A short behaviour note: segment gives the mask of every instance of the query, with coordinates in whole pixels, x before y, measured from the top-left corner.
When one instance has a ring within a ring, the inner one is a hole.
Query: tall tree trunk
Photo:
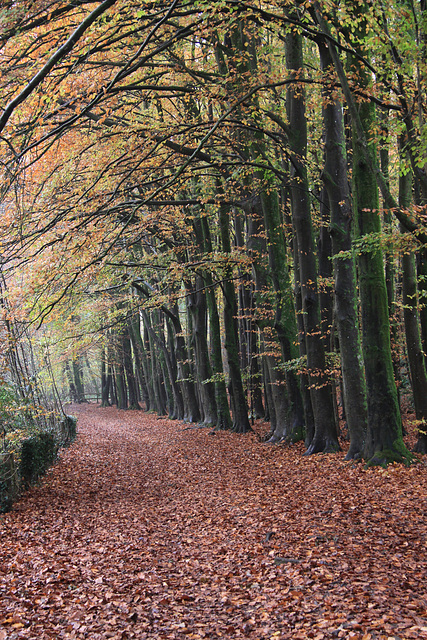
[[[250,308],[250,288],[251,282],[250,277],[246,272],[245,274],[239,266],[238,271],[239,282],[237,299],[238,301],[238,326],[240,350],[241,366],[243,372],[246,379],[248,379],[249,355],[248,350],[250,341],[248,327]],[[234,245],[240,249],[245,248],[245,243],[243,226],[242,213],[240,209],[235,208],[233,217],[234,231]]]
[[[421,332],[421,337],[424,356],[426,366],[427,368],[427,250],[423,246],[418,252],[416,259],[417,265],[417,270],[418,290],[420,301],[420,307],[419,311]]]
[[[362,342],[367,389],[368,417],[367,433],[364,456],[368,465],[383,465],[395,461],[406,461],[410,459],[410,455],[404,444],[402,434],[402,425],[394,376],[390,345],[390,328],[388,310],[388,303],[382,250],[375,247],[370,250],[362,252],[358,256],[360,300],[362,323]],[[359,237],[364,238],[381,232],[378,190],[376,178],[367,160],[357,132],[354,129],[353,142],[353,184],[354,208],[357,219]],[[374,103],[362,102],[359,107],[359,118],[367,139],[370,138],[372,126],[376,124]],[[370,74],[357,58],[352,58],[353,69],[357,70],[359,86],[369,89],[370,81]],[[376,147],[370,143],[368,150],[372,163],[376,165]],[[363,31],[363,20],[358,26]],[[361,53],[368,53],[361,48]],[[357,9],[362,12],[363,6]]]
[[[130,318],[127,317],[124,325],[122,338],[123,354],[123,361],[127,384],[128,394],[128,409],[134,410],[138,410],[141,408],[138,401],[138,394],[137,383],[132,356],[130,333]]]
[[[213,281],[212,275],[208,270],[202,275],[206,286],[206,296],[209,318],[210,340],[210,353],[214,382],[217,418],[216,429],[230,429],[232,425],[225,381],[222,357],[222,350],[220,320],[217,301]],[[206,253],[211,254],[213,249],[211,236],[207,218],[203,216],[200,220],[201,241]]]
[[[117,408],[125,411],[128,407],[128,399],[123,358],[123,351],[121,341],[121,337],[117,336],[116,339],[117,343],[116,350],[114,368],[117,398]]]
[[[130,334],[138,369],[141,369],[141,376],[143,379],[144,384],[142,385],[144,401],[146,406],[146,411],[154,410],[155,404],[155,398],[154,394],[153,381],[150,370],[150,361],[148,357],[141,332],[141,326],[140,317],[139,313],[133,316],[130,328]]]
[[[149,314],[145,311],[141,310],[141,315],[144,325],[144,336],[145,350],[148,355],[149,373],[148,371],[149,378],[152,382],[154,402],[153,409],[160,416],[167,415],[166,400],[163,388],[163,380],[161,367],[159,359],[159,355],[154,332]]]
[[[298,258],[298,245],[296,237],[294,233],[293,242],[294,264],[294,281],[295,305],[297,317],[299,357],[302,362],[307,360],[307,350],[305,336],[305,330],[303,312],[301,282]],[[303,403],[305,426],[305,442],[307,450],[313,440],[315,431],[315,420],[311,395],[309,377],[307,373],[305,365],[301,367],[300,378],[300,386]]]
[[[174,305],[171,318],[174,327],[175,339],[175,348],[177,360],[178,374],[178,378],[181,382],[182,391],[184,403],[184,421],[192,423],[199,422],[201,418],[200,411],[196,394],[194,381],[191,379],[190,366],[188,360],[188,353],[179,316],[178,304]]]
[[[399,328],[399,320],[397,316],[396,295],[396,259],[393,250],[386,250],[384,255],[385,263],[385,275],[389,315],[391,348],[394,376],[396,383],[399,407],[400,407],[400,384],[401,380],[400,367]],[[388,144],[383,143],[380,148],[379,154],[380,168],[389,187],[389,151]],[[393,228],[392,224],[393,218],[392,212],[388,209],[386,203],[383,198],[383,222],[385,233],[393,233]],[[380,122],[384,137],[388,138],[388,113],[381,111],[379,115]]]
[[[107,349],[103,348],[101,354],[101,407],[106,407],[110,406],[110,396],[112,381],[111,372],[110,374],[107,359]]]
[[[359,458],[363,455],[367,426],[367,416],[366,393],[359,330],[359,323],[357,311],[357,298],[356,277],[354,259],[350,253],[352,245],[351,232],[352,214],[347,172],[347,160],[345,152],[345,140],[342,105],[338,99],[333,97],[332,91],[325,87],[325,96],[323,113],[325,138],[325,163],[322,176],[327,191],[331,216],[329,229],[332,243],[335,289],[335,314],[341,357],[344,404],[350,439],[350,445],[346,459]],[[328,49],[323,45],[319,45],[323,71],[330,69],[332,62]],[[340,252],[345,252],[345,257],[340,256]]]
[[[295,80],[295,85],[290,86],[287,101],[290,145],[291,149],[291,199],[292,219],[296,238],[302,300],[306,347],[307,351],[307,366],[315,426],[314,436],[307,449],[307,453],[328,452],[337,451],[339,447],[330,383],[326,371],[325,351],[321,333],[319,303],[317,285],[317,272],[310,209],[309,193],[306,163],[307,127],[305,115],[305,100],[303,87],[298,86],[298,79],[301,75],[303,67],[302,46],[302,36],[292,31],[286,35],[286,56],[288,69]]]
[[[286,363],[297,356],[295,341],[297,337],[297,327],[286,253],[286,247],[283,232],[283,220],[280,212],[278,195],[276,190],[264,190],[261,194],[261,202],[268,242],[269,265],[275,296],[275,314],[274,325],[281,348],[283,359],[285,363],[285,373],[286,387],[289,399],[287,403],[288,411],[287,429],[285,422],[281,428],[280,439],[295,441],[301,439],[304,425],[302,400],[296,375],[293,371],[286,367]],[[284,387],[281,393],[285,393]]]
[[[332,259],[332,241],[329,233],[330,211],[329,202],[325,185],[323,185],[320,196],[320,226],[317,244],[318,270],[319,282],[319,297],[321,328],[321,333],[324,345],[326,358],[330,357],[335,348],[334,339],[335,326],[334,325],[334,308],[333,288],[331,283],[333,270]],[[337,381],[336,376],[333,372],[330,380],[331,400],[334,411],[335,422],[337,434],[339,434],[339,423],[337,397]],[[328,369],[334,370],[332,363],[327,362]]]
[[[402,255],[402,297],[406,340],[410,374],[416,417],[418,424],[418,438],[415,448],[415,452],[427,453],[427,374],[421,339],[418,309],[418,299],[416,265],[414,251],[404,251]],[[409,208],[412,201],[412,176],[410,172],[399,176],[399,205],[405,208]],[[406,232],[401,226],[401,233]]]
[[[262,369],[260,365],[260,333],[255,325],[252,330],[252,343],[250,351],[250,382],[251,412],[253,417],[257,419],[265,419],[265,411],[262,394]],[[304,427],[303,418],[302,420],[302,424]],[[253,320],[253,326],[255,323]]]
[[[222,285],[224,301],[224,315],[225,345],[229,370],[230,384],[230,390],[233,414],[233,430],[239,433],[245,433],[252,430],[249,422],[247,402],[244,392],[240,367],[238,336],[236,317],[237,310],[236,297],[232,275],[233,275],[232,268],[227,265],[224,270],[225,275]],[[224,205],[220,205],[219,210],[219,221],[222,251],[226,254],[231,254],[231,248],[229,228],[230,224],[228,211]]]
[[[107,361],[108,365],[107,376],[110,376],[111,378],[110,392],[111,404],[118,406],[117,390],[114,372],[115,352],[115,346],[112,334],[109,332],[109,340],[107,344]]]
[[[77,395],[77,403],[86,403],[87,401],[85,395],[84,383],[83,374],[83,362],[81,356],[78,356],[74,358],[73,357],[72,366],[74,380],[74,383]]]
[[[165,365],[166,370],[164,374],[164,384],[166,384],[166,375],[170,386],[173,401],[170,406],[170,417],[173,419],[183,420],[184,416],[184,408],[182,395],[175,377],[173,368],[173,364],[165,342],[163,334],[159,330],[156,332],[151,324],[147,313],[145,310],[141,310],[141,314],[148,332],[153,343],[160,349]],[[160,321],[155,324],[160,325]],[[160,312],[156,311],[156,315]]]
[[[279,342],[283,362],[278,359],[269,359],[268,355],[263,356],[269,377],[268,387],[271,430],[269,439],[271,442],[288,441],[293,442],[303,438],[304,422],[303,405],[296,373],[286,368],[286,362],[298,356],[295,344],[297,337],[297,329],[287,262],[286,247],[282,228],[283,224],[276,190],[273,184],[271,198],[262,195],[252,200],[251,205],[245,208],[248,221],[248,233],[247,250],[252,259],[252,266],[255,283],[254,295],[256,304],[255,314],[257,325],[264,334],[269,334],[268,341]],[[267,230],[268,249],[264,234]],[[279,374],[278,368],[283,369]],[[280,387],[273,390],[273,386]],[[264,335],[264,344],[267,339]]]
[[[135,361],[135,373],[138,380],[141,391],[141,399],[147,412],[149,410],[150,402],[149,392],[145,374],[145,368],[143,363],[144,357],[139,322],[139,311],[133,313],[129,319],[129,333]]]
[[[215,396],[215,388],[212,379],[212,369],[210,364],[208,343],[207,338],[207,307],[206,296],[204,288],[204,279],[200,276],[196,276],[194,285],[188,284],[187,304],[192,317],[193,342],[194,348],[196,374],[199,386],[199,393],[203,411],[203,423],[207,426],[215,426],[217,423],[217,416]]]
[[[161,310],[170,322],[173,328],[174,340],[174,349],[176,373],[175,378],[180,386],[182,394],[184,407],[184,422],[199,422],[201,418],[199,406],[192,374],[189,361],[189,357],[187,348],[180,319],[178,306],[176,302],[171,310],[165,305],[161,305]],[[138,294],[149,298],[151,294],[149,289],[145,283],[135,281],[132,284]],[[144,374],[147,375],[144,367]]]
[[[97,376],[94,375],[88,355],[85,352],[84,361],[85,365],[90,378],[91,384],[95,393],[97,402],[100,396],[100,391],[98,383]]]
[[[264,181],[265,171],[256,171],[250,185],[246,179],[245,190],[252,192],[254,183],[259,186],[259,197],[256,205],[260,208],[268,238],[270,265],[269,280],[273,282],[276,299],[274,324],[285,361],[291,359],[292,348],[296,337],[296,325],[286,257],[286,249],[283,236],[281,215],[276,185],[270,180]],[[252,33],[248,32],[247,25],[243,23],[236,23],[228,36],[226,44],[235,54],[228,57],[228,66],[233,78],[233,92],[237,95],[247,90],[248,77],[257,72],[256,43]],[[276,392],[270,394],[270,400],[278,403],[274,414],[278,419],[275,425],[275,440],[287,439],[296,440],[301,436],[303,424],[302,404],[296,377],[293,372],[285,369],[286,385],[281,386],[280,394],[288,394],[289,398],[280,398]],[[236,148],[240,149],[243,157],[253,159],[256,164],[265,154],[264,134],[240,132],[235,142]],[[225,62],[217,51],[220,72],[225,71]],[[285,403],[288,411],[282,411]],[[238,117],[243,117],[240,111]]]
[[[68,361],[66,361],[64,368],[66,376],[68,382],[70,401],[72,403],[78,403],[78,396],[76,387],[74,381],[73,373]]]

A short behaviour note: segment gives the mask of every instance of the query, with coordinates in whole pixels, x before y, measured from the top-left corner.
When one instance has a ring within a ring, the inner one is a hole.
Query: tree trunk
[[[259,332],[254,326],[253,333],[253,345],[251,350],[250,371],[250,383],[251,405],[251,412],[254,418],[259,419],[265,419],[265,411],[262,394],[262,372],[260,364],[260,352],[259,343],[260,341]]]
[[[175,377],[174,374],[172,361],[164,340],[164,336],[160,332],[156,333],[149,320],[148,314],[145,310],[141,310],[141,314],[148,332],[152,341],[161,351],[164,361],[166,369],[164,376],[165,380],[167,376],[170,387],[173,400],[170,406],[170,417],[173,419],[183,420],[184,416],[184,408],[182,395]],[[166,380],[164,382],[166,385]]]
[[[232,276],[232,267],[226,266],[224,270],[225,273],[222,285],[224,301],[224,315],[225,345],[229,370],[231,399],[233,411],[233,430],[239,433],[245,433],[252,430],[249,422],[247,402],[245,397],[241,375],[239,356],[238,336],[236,318],[237,309],[236,298]],[[229,231],[229,215],[228,211],[224,205],[220,205],[219,210],[219,220],[222,249],[225,254],[231,253],[231,247]]]
[[[294,233],[293,242],[294,264],[294,288],[295,304],[297,319],[299,354],[299,358],[301,362],[306,361],[307,357],[307,351],[305,337],[305,331],[303,315],[303,310],[299,268],[298,259],[298,242]],[[315,422],[311,395],[310,390],[309,377],[305,369],[306,365],[300,365],[300,385],[303,404],[305,427],[305,442],[307,450],[313,440],[315,431]]]
[[[302,48],[302,37],[297,33],[291,32],[286,35],[286,55],[288,69],[295,79],[295,84],[289,87],[287,104],[291,153],[291,198],[292,220],[296,236],[301,289],[307,358],[307,366],[315,425],[315,432],[306,454],[337,451],[339,447],[330,383],[326,370],[325,350],[321,334],[319,303],[317,285],[317,270],[311,220],[308,182],[306,164],[307,126],[305,115],[304,92],[297,80],[301,75],[303,67]]]
[[[421,339],[418,310],[417,278],[414,251],[404,251],[402,255],[402,290],[405,332],[411,383],[418,429],[418,438],[414,451],[421,453],[427,453],[427,375]],[[412,201],[411,193],[412,189],[412,176],[410,172],[399,177],[399,205],[405,208],[409,208]],[[401,226],[401,233],[406,232]]]
[[[143,396],[146,411],[151,411],[155,404],[152,378],[150,374],[150,367],[141,332],[140,317],[139,313],[133,316],[130,328],[130,335],[135,356],[137,370],[140,377]]]
[[[385,465],[391,461],[410,461],[410,455],[404,444],[402,434],[402,426],[390,348],[390,330],[387,293],[385,280],[383,256],[381,249],[374,246],[358,255],[360,301],[362,324],[362,342],[367,390],[368,414],[367,434],[364,455],[368,465]],[[359,238],[368,238],[372,234],[379,234],[381,230],[381,223],[379,215],[379,200],[376,178],[367,161],[356,131],[353,133],[353,185],[354,209],[357,220]],[[375,123],[375,104],[363,102],[359,108],[359,116],[367,138],[369,139],[372,127]],[[357,58],[352,58],[353,68],[358,70],[360,87],[369,88],[370,80],[369,73]],[[372,163],[376,164],[376,149],[372,144],[368,147]]]
[[[285,374],[286,386],[282,390],[283,395],[287,391],[288,396],[287,405],[288,420],[282,424],[281,433],[275,435],[281,440],[288,440],[294,442],[302,438],[304,423],[302,400],[295,372],[286,367],[287,362],[297,357],[295,343],[297,336],[297,327],[286,253],[286,247],[283,232],[283,221],[280,210],[277,191],[262,190],[261,201],[265,226],[268,238],[268,245],[269,265],[275,296],[275,314],[274,325],[281,348],[283,360],[285,364]]]
[[[417,258],[417,270],[418,290],[420,301],[420,306],[419,313],[420,317],[421,337],[423,350],[426,368],[427,366],[427,250],[423,247],[418,251]]]
[[[109,376],[109,373],[107,359],[107,350],[103,347],[101,355],[101,407],[106,407],[110,406],[110,400],[109,402],[112,381],[111,376],[111,372]]]
[[[149,373],[148,371],[149,379],[152,383],[154,402],[153,409],[160,417],[167,414],[165,394],[163,388],[163,380],[161,366],[155,338],[155,333],[152,327],[150,316],[146,311],[141,310],[140,312],[144,323],[144,341],[146,345],[146,352],[148,355]]]
[[[280,346],[282,358],[275,361],[274,374],[271,372],[273,365],[267,354],[263,356],[265,367],[269,372],[268,393],[269,411],[271,427],[270,436],[271,443],[285,440],[292,442],[302,439],[304,427],[303,405],[296,374],[288,369],[283,370],[282,364],[297,356],[295,344],[297,336],[296,322],[287,262],[286,249],[282,227],[282,218],[279,208],[276,190],[270,202],[266,195],[262,204],[263,197],[256,198],[246,209],[248,224],[247,250],[252,259],[252,266],[255,282],[254,298],[256,303],[255,316],[257,325],[264,334],[264,342],[276,343],[263,349],[268,353],[275,345]],[[267,229],[268,249],[264,237]],[[279,389],[273,390],[273,385],[279,385]],[[282,369],[281,374],[276,370],[278,366]]]
[[[179,316],[178,306],[176,303],[172,311],[172,322],[174,327],[175,339],[175,347],[178,371],[178,378],[181,382],[182,391],[184,403],[184,421],[191,423],[199,422],[201,418],[198,402],[195,389],[195,385],[191,377],[190,366],[188,360],[188,353]]]
[[[400,384],[401,380],[400,367],[399,328],[399,319],[397,316],[395,276],[396,278],[396,260],[393,250],[389,251],[386,249],[384,254],[385,264],[385,277],[387,294],[390,329],[391,350],[393,366],[394,376],[396,384],[399,408],[401,407],[400,396]],[[389,153],[388,144],[382,144],[379,153],[381,171],[389,187]],[[393,217],[392,212],[388,209],[385,201],[383,199],[383,223],[385,233],[393,233],[394,229],[392,225]],[[379,117],[384,137],[388,138],[387,112],[380,111]]]
[[[122,336],[123,356],[123,361],[127,384],[128,394],[128,409],[134,410],[138,410],[141,408],[138,401],[138,393],[137,384],[132,357],[130,333],[130,325],[131,319],[127,317]]]
[[[115,377],[117,398],[117,408],[125,411],[128,407],[128,398],[126,384],[124,367],[123,362],[123,354],[121,340],[119,341],[116,352],[116,360],[114,366]]]
[[[325,138],[325,163],[322,177],[327,191],[331,217],[329,230],[332,244],[335,290],[335,314],[341,358],[342,384],[346,416],[350,439],[350,447],[345,459],[357,459],[362,456],[365,442],[367,426],[367,416],[366,393],[359,330],[359,322],[357,312],[357,298],[356,277],[354,259],[350,253],[352,245],[351,232],[352,214],[348,181],[342,106],[338,99],[333,97],[332,91],[326,87],[323,113]],[[323,45],[319,45],[323,71],[330,69],[332,63],[328,49]],[[340,252],[346,252],[345,258],[340,256]]]
[[[230,429],[232,425],[225,381],[222,357],[222,351],[220,321],[217,302],[212,275],[208,270],[203,275],[206,288],[206,299],[209,317],[210,341],[210,352],[214,382],[217,418],[216,429]],[[200,226],[204,249],[206,253],[211,254],[213,249],[210,231],[207,219],[208,218],[204,217],[200,219]]]
[[[83,364],[81,355],[74,358],[73,357],[72,366],[75,387],[77,396],[77,403],[86,403],[84,384],[83,375]]]
[[[203,425],[214,427],[217,423],[217,417],[215,395],[215,388],[212,379],[212,369],[210,364],[208,343],[207,338],[207,308],[206,297],[204,287],[204,279],[200,276],[196,276],[194,285],[188,284],[187,304],[192,317],[192,335],[194,348],[195,358],[196,375],[199,386],[199,392],[203,413]]]
[[[76,386],[75,386],[73,374],[68,361],[66,361],[64,368],[65,372],[68,383],[70,400],[71,403],[78,403],[78,396]]]
[[[149,393],[144,371],[143,361],[143,357],[141,353],[141,349],[140,340],[141,340],[139,324],[139,311],[133,314],[130,320],[129,329],[130,338],[135,361],[135,374],[137,378],[141,392],[140,399],[143,404],[146,411],[148,411],[150,403]],[[139,341],[135,335],[136,330],[139,334]]]

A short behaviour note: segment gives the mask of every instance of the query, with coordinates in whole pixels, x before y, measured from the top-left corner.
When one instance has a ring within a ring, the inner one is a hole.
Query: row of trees
[[[103,348],[102,400],[136,408],[140,399],[159,413],[243,432],[250,430],[250,414],[271,419],[271,441],[305,439],[308,454],[338,450],[337,387],[344,407],[350,442],[347,458],[364,458],[370,465],[411,459],[403,441],[398,387],[405,349],[419,430],[417,450],[426,452],[427,386],[426,362],[427,316],[423,297],[426,284],[425,213],[427,186],[425,137],[426,1],[394,0],[386,5],[368,2],[259,2],[232,0],[185,2],[38,0],[4,5],[0,37],[2,68],[1,158],[3,171],[2,267],[9,294],[8,308],[16,321],[58,328],[78,340],[91,335]]]

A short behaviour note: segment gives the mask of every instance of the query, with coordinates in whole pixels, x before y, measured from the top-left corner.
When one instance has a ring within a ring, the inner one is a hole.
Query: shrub
[[[60,445],[65,446],[72,442],[75,439],[77,430],[77,419],[74,417],[69,415],[65,415],[61,420],[59,424],[60,430]]]
[[[18,493],[19,489],[18,477],[16,472],[13,454],[7,452],[0,454],[0,514],[9,511]]]
[[[73,441],[76,435],[77,420],[72,416],[64,415],[61,419],[51,411],[46,412],[42,407],[33,406],[17,392],[13,385],[5,383],[0,383],[0,433],[3,437],[3,449],[0,453],[0,512],[8,511],[16,498],[21,487],[26,487],[37,480],[52,464],[56,459],[59,449]]]
[[[31,437],[23,441],[21,450],[20,473],[23,483],[27,486],[31,483],[36,481],[47,469],[54,461],[57,455],[58,449],[58,444],[54,434],[47,432],[42,432]]]

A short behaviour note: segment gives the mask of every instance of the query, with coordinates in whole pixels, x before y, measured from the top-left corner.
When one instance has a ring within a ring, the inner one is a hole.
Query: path
[[[185,425],[145,414],[86,406],[71,409],[79,418],[79,437],[37,487],[32,488],[8,515],[0,516],[0,640],[26,638],[45,640],[124,638],[152,639],[249,638],[253,640],[355,638],[361,640],[380,639],[427,638],[426,593],[427,560],[426,541],[426,509],[427,467],[422,463],[410,469],[363,470],[361,466],[344,463],[341,456],[301,457],[301,450],[261,445],[254,435],[242,436],[221,432],[211,436],[207,429],[185,429]]]

